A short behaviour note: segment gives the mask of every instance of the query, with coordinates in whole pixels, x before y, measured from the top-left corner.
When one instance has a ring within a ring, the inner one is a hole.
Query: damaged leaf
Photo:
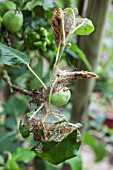
[[[65,161],[66,160],[74,157],[77,156],[77,153],[79,149],[81,142],[79,141],[77,141],[77,130],[74,130],[74,131],[70,133],[67,137],[62,140],[63,141],[57,142],[52,140],[52,141],[43,142],[42,145],[43,145],[42,147],[42,151],[40,152],[38,151],[37,153],[37,147],[35,147],[35,150],[38,156],[50,162],[51,163],[56,165],[60,163]]]
[[[92,21],[86,18],[84,19],[80,19],[80,21],[81,23],[77,26],[75,30],[75,34],[80,35],[87,35],[93,32],[94,31],[94,27]],[[79,20],[79,19],[78,18],[78,20]]]

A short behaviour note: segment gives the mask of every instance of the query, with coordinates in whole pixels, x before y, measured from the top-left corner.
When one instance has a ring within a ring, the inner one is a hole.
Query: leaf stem
[[[55,72],[57,68],[59,62],[62,56],[63,52],[65,48],[66,43],[65,42],[65,38],[64,41],[61,41],[63,42],[59,44],[56,56],[56,60],[54,66],[53,75],[54,75]],[[52,77],[53,77],[53,76],[52,76]]]
[[[44,88],[46,91],[47,89],[47,87],[43,82],[38,76],[32,69],[28,64],[27,67],[33,75],[37,78]]]
[[[54,74],[57,68],[59,58],[60,52],[60,45],[59,43],[57,51],[56,58],[54,65],[52,77],[53,77]]]

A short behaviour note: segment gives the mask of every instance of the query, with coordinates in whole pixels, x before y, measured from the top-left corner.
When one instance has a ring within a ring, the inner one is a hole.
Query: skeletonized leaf
[[[53,141],[43,142],[42,152],[36,152],[38,156],[50,162],[51,163],[56,165],[60,163],[65,161],[66,160],[74,157],[77,156],[77,153],[79,149],[81,142],[79,141],[77,141],[77,130],[75,130],[71,133],[65,138],[61,141],[59,142]]]
[[[78,22],[80,22],[76,28],[75,30],[75,34],[80,35],[87,35],[93,32],[94,30],[94,26],[91,20],[90,20],[86,18],[84,19],[78,19]]]
[[[5,45],[1,43],[0,44],[0,62],[4,63],[5,64],[10,66],[14,66],[19,64],[21,63],[27,65],[30,63],[30,59],[29,58],[26,54],[12,48]]]

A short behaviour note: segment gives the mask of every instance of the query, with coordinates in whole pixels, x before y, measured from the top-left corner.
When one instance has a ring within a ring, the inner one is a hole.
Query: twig
[[[44,105],[43,102],[41,105],[33,114],[29,119],[30,120],[41,110]]]
[[[61,77],[65,79],[79,79],[83,78],[81,79],[87,78],[85,79],[90,79],[95,78],[93,79],[97,79],[100,77],[98,75],[92,72],[85,71],[81,70],[83,71],[68,72],[67,70],[61,71],[59,70],[60,75],[59,73],[60,77]]]
[[[66,70],[63,70],[63,71],[59,69],[57,69],[55,77],[59,77],[57,78],[57,82],[54,83],[57,83],[53,85],[57,87],[59,84],[63,86],[66,86],[67,83],[70,83],[68,82],[72,80],[83,79],[97,79],[100,77],[98,75],[92,72],[84,71],[80,71],[70,72]]]
[[[26,95],[32,96],[32,91],[29,91],[25,89],[20,88],[19,86],[13,85],[11,81],[9,76],[8,75],[6,70],[3,70],[3,78],[4,80],[9,86],[11,93],[13,93],[13,90],[16,90]]]
[[[58,77],[56,77],[56,78],[52,84],[50,89],[49,98],[49,107],[50,105],[51,97],[53,89],[54,89],[54,85],[56,84]]]
[[[3,78],[4,80],[9,86],[11,93],[13,93],[13,89],[11,81],[9,76],[8,75],[6,70],[3,70]]]
[[[45,101],[45,106],[46,114],[42,120],[42,125],[44,125],[45,120],[46,120],[50,113],[50,108],[49,108],[47,103]]]
[[[18,91],[26,95],[32,96],[32,91],[29,91],[25,89],[20,88],[19,86],[13,85],[12,86],[13,89]]]

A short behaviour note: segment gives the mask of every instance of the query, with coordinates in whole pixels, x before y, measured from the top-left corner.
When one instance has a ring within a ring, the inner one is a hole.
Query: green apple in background
[[[23,15],[21,11],[8,11],[8,13],[7,11],[3,17],[3,23],[7,30],[12,33],[16,33],[22,28],[23,22]]]
[[[0,2],[0,16],[2,16],[8,11],[12,10],[16,10],[16,4],[14,2],[10,1],[4,1]]]

